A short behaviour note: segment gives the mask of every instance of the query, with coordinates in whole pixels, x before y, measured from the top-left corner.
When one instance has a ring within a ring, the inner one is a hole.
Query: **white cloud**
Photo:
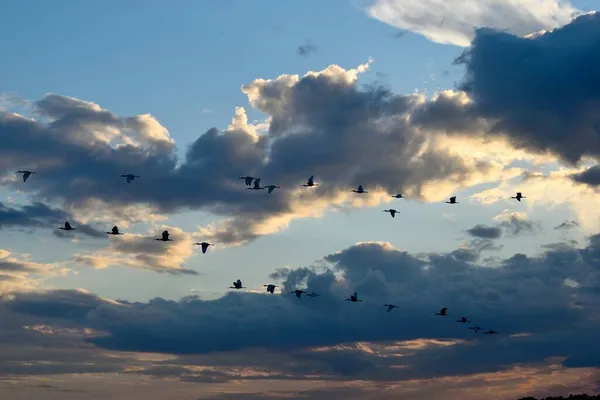
[[[451,44],[464,47],[469,46],[475,29],[481,27],[492,27],[518,35],[523,36],[542,30],[549,30],[569,23],[573,16],[580,12],[568,1],[548,0],[398,0],[377,0],[366,11],[371,17],[400,29],[407,30],[420,34],[435,42],[445,44]]]

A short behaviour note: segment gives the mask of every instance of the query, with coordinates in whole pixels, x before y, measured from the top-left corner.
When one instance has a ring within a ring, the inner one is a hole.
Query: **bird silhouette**
[[[267,189],[268,189],[268,193],[270,194],[275,190],[273,189],[279,188],[281,187],[274,185],[269,185],[264,187]]]
[[[348,298],[344,300],[347,301],[356,302],[360,302],[363,300],[360,300],[359,301],[357,292],[355,292]]]
[[[301,290],[298,289],[294,290],[288,293],[294,293],[297,298],[301,298],[302,294],[304,293],[308,293],[308,292]]]
[[[468,329],[472,330],[476,333],[477,333],[482,330],[482,328],[478,326],[473,326],[475,327],[468,327]]]
[[[203,242],[199,243],[195,243],[193,244],[201,246],[202,252],[204,254],[205,254],[209,246],[213,246],[213,244],[206,242]]]
[[[233,282],[233,286],[229,287],[230,288],[235,289],[239,289],[246,288],[242,286],[242,282],[239,278],[238,280]]]
[[[465,317],[461,316],[459,321],[458,319],[456,322],[463,323],[470,323],[470,322],[467,317]]]
[[[113,226],[112,230],[110,232],[106,232],[107,234],[114,235],[122,235],[122,233],[120,233],[118,228],[117,226]]]
[[[267,287],[266,291],[272,294],[274,294],[274,289],[279,286],[272,284],[267,284],[269,285],[264,285],[262,286]]]
[[[489,334],[494,335],[492,334],[497,334],[499,333],[493,330],[489,330],[483,333],[485,334]]]
[[[23,182],[26,182],[32,174],[35,174],[36,172],[25,170],[21,170],[16,172],[16,173],[20,173],[24,175],[22,175]]]
[[[310,176],[307,181],[307,183],[302,185],[302,186],[307,187],[311,187],[318,186],[318,184],[315,184],[314,181],[314,176]]]
[[[171,241],[173,240],[169,238],[169,234],[168,230],[166,230],[162,232],[161,238],[157,238],[154,240],[165,241]]]
[[[516,196],[512,196],[509,198],[514,199],[515,199],[519,201],[520,203],[521,199],[525,199],[527,197],[522,196],[522,193],[517,191]]]
[[[247,176],[243,177],[239,177],[238,179],[244,180],[247,187],[252,185],[252,181],[257,178],[255,178],[250,176]]]
[[[128,174],[124,174],[120,176],[126,178],[126,182],[129,183],[135,179],[135,178],[139,178],[141,177],[130,173]]]
[[[365,191],[362,185],[359,185],[357,189],[358,190],[352,190],[352,192],[358,193],[360,194],[367,193],[369,192]]]
[[[447,307],[445,307],[441,309],[439,313],[435,313],[435,315],[443,316],[447,316]]]
[[[397,199],[406,198],[400,193],[399,193],[395,195],[390,196]]]
[[[246,190],[262,190],[266,189],[264,187],[260,187],[260,178],[255,178],[254,182],[254,186],[252,187],[247,188]]]
[[[458,204],[458,202],[456,200],[456,196],[453,196],[449,198],[449,201],[446,201],[446,203],[451,204]]]
[[[76,230],[76,228],[73,228],[69,222],[67,221],[65,221],[64,227],[59,227],[59,229],[67,231]]]
[[[398,306],[393,304],[384,304],[383,306],[387,307],[387,312],[389,312],[393,310],[394,308],[398,308]]]
[[[387,212],[390,213],[391,217],[394,218],[395,218],[396,213],[398,213],[400,212],[394,209],[388,209],[383,211],[383,212]]]

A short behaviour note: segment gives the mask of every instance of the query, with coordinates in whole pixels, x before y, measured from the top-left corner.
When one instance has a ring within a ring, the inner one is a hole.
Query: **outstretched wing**
[[[65,229],[71,229],[71,224],[67,221],[65,221]]]
[[[274,186],[270,186],[268,189],[268,192],[269,194],[272,193],[275,188]]]
[[[162,232],[162,239],[164,240],[168,240],[169,238],[169,232],[166,230]]]
[[[117,225],[116,227],[115,225],[112,229],[112,233],[114,234],[118,234],[119,233]]]
[[[314,183],[314,176],[310,176],[308,180],[308,184],[307,182],[308,185],[313,185]]]
[[[360,192],[364,191],[363,186],[361,185],[358,186],[358,191],[360,191]]]

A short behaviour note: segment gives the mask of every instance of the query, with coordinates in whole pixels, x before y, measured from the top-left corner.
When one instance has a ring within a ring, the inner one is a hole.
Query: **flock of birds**
[[[281,187],[274,185],[260,186],[260,178],[256,178],[251,176],[244,176],[237,179],[244,180],[247,190],[266,190],[270,194],[276,189]],[[309,292],[299,289],[288,292],[300,299],[304,293],[311,298],[322,296],[315,292]],[[172,241],[168,229],[162,232],[161,237],[154,239],[162,242]],[[199,242],[193,244],[200,246],[203,254],[205,254],[208,248],[215,245],[207,242]],[[126,179],[128,184],[141,176],[129,173],[120,176]],[[26,170],[16,171],[22,174],[23,182],[26,182],[34,172]],[[237,290],[245,288],[239,278],[228,288]],[[314,187],[319,185],[314,182],[314,176],[310,176],[305,184],[301,185],[305,187]],[[354,303],[363,301],[358,299],[358,293],[355,292],[344,300],[349,301]],[[274,294],[275,289],[279,286],[272,284],[263,285],[268,293]],[[389,213],[393,219],[400,212],[395,209],[387,209],[382,211]],[[112,235],[123,235],[115,225],[107,234]],[[71,231],[75,230],[67,220],[63,227],[58,228],[67,231]],[[359,194],[364,194],[368,193],[361,184],[353,192]],[[443,317],[448,316],[446,306],[438,312],[433,314]],[[462,316],[455,322],[467,324],[472,322],[466,317]],[[524,197],[521,192],[517,192],[515,196],[509,197],[520,202]],[[452,196],[444,203],[453,204],[460,204],[456,200],[456,196]],[[398,307],[394,304],[383,304],[387,309],[387,313]],[[484,329],[479,326],[470,326],[467,328],[477,333]],[[397,199],[406,198],[400,193],[390,196]],[[498,334],[498,332],[491,330],[487,330],[483,334]]]

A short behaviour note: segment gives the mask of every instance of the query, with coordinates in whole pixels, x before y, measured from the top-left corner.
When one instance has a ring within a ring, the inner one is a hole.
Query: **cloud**
[[[375,0],[366,11],[369,16],[397,28],[418,33],[435,42],[445,44],[451,44],[463,47],[469,46],[477,28],[488,27],[509,32],[514,35],[523,36],[542,30],[549,30],[568,23],[575,14],[580,12],[567,1],[551,0],[482,0],[475,2],[467,0],[457,0],[450,2],[442,0]]]
[[[196,271],[183,268],[182,265],[194,252],[192,236],[177,227],[162,226],[156,228],[155,238],[137,234],[126,234],[111,237],[110,245],[105,249],[93,252],[86,252],[74,254],[73,261],[91,266],[95,268],[107,268],[113,266],[120,266],[145,269],[161,273],[197,275]],[[154,240],[164,230],[168,230],[172,241],[166,242],[161,242]]]
[[[53,228],[55,234],[60,236],[62,232],[57,229],[67,220],[71,221],[72,226],[76,228],[77,231],[94,238],[98,238],[105,237],[105,234],[86,224],[80,223],[66,212],[62,210],[50,207],[42,203],[35,203],[18,208],[14,208],[0,202],[0,228],[27,228],[34,227]]]
[[[501,237],[502,233],[502,229],[498,227],[488,226],[483,225],[479,224],[467,230],[467,232],[470,235],[474,237],[489,239],[496,239]]]
[[[559,230],[567,230],[575,228],[580,226],[580,224],[576,221],[573,220],[569,221],[565,221],[554,228],[554,229]]]
[[[599,14],[590,13],[579,17],[563,27],[529,38],[524,38],[486,28],[477,30],[472,44],[456,62],[466,67],[466,76],[460,87],[472,101],[462,114],[466,117],[483,118],[492,123],[489,134],[507,136],[514,147],[543,154],[548,152],[559,155],[563,161],[574,164],[586,156],[595,157],[600,154],[600,140],[598,136],[598,79],[591,70],[580,66],[598,64],[600,40]]]
[[[256,348],[296,354],[297,358],[326,365],[333,370],[323,374],[365,375],[387,379],[381,366],[381,352],[389,352],[388,361],[403,368],[393,372],[394,379],[418,379],[436,376],[497,371],[515,363],[536,363],[550,357],[564,356],[571,367],[596,366],[599,361],[587,356],[598,346],[593,332],[599,328],[592,317],[600,303],[597,293],[600,283],[598,260],[600,236],[594,235],[585,247],[578,248],[567,245],[549,248],[538,256],[530,257],[520,254],[489,264],[479,264],[476,257],[465,257],[466,251],[415,255],[394,249],[389,243],[365,242],[325,256],[322,261],[311,266],[278,271],[283,294],[266,296],[252,293],[230,293],[216,300],[202,300],[193,295],[177,301],[158,298],[145,302],[110,302],[88,293],[66,291],[35,293],[15,293],[3,303],[8,308],[25,314],[60,318],[63,325],[72,320],[98,332],[87,341],[107,350],[180,354],[198,354],[245,351]],[[453,320],[458,315],[468,315],[476,324],[502,332],[498,337],[478,336]],[[394,348],[393,342],[440,340],[449,340],[451,345],[441,348],[424,347],[417,352]],[[369,341],[371,349],[354,350],[343,358],[333,350],[319,352],[313,349]],[[299,299],[286,293],[297,287],[320,292],[322,297]],[[442,320],[432,314],[443,306],[448,306],[452,318]],[[355,304],[344,302],[343,298],[356,290],[363,302]],[[389,302],[400,305],[400,309],[387,314],[381,305]],[[464,353],[477,354],[478,362]]]
[[[318,49],[318,46],[310,42],[306,43],[298,46],[297,50],[297,54],[301,56],[308,56],[313,53],[316,53]]]
[[[523,212],[503,211],[502,213],[493,218],[499,222],[499,226],[503,228],[509,235],[516,236],[525,233],[529,233],[533,234],[542,229],[539,222],[535,222],[528,219],[527,214]]]
[[[373,206],[389,199],[388,192],[402,192],[420,201],[438,201],[453,194],[459,188],[497,180],[516,172],[499,162],[449,151],[448,146],[438,145],[435,137],[410,122],[411,116],[428,105],[427,99],[418,95],[396,95],[381,87],[359,87],[358,77],[370,67],[370,61],[351,70],[332,65],[321,71],[298,75],[282,75],[275,79],[257,79],[242,88],[252,106],[267,115],[266,123],[250,124],[244,108],[238,107],[230,125],[225,130],[209,129],[189,146],[184,159],[180,159],[168,130],[149,114],[126,117],[117,116],[94,103],[50,93],[33,105],[32,117],[6,112],[0,114],[0,136],[10,138],[0,151],[0,173],[12,174],[15,168],[31,168],[39,173],[25,185],[16,181],[7,182],[10,189],[18,188],[34,199],[43,199],[57,203],[77,217],[91,222],[114,223],[152,222],[163,219],[165,214],[188,210],[204,210],[224,218],[200,230],[205,239],[225,245],[237,245],[283,229],[294,219],[320,216],[330,207],[348,204],[354,207]],[[277,184],[283,187],[270,195],[248,191],[238,177],[244,175],[260,176],[262,184]],[[360,184],[365,185],[369,195],[359,198],[349,191]],[[300,187],[310,174],[321,185],[313,189]],[[132,172],[143,176],[128,185],[119,175]],[[364,132],[369,132],[370,140],[365,145]]]
[[[14,254],[8,250],[0,249],[0,295],[17,291],[31,290],[35,289],[40,278],[63,274],[67,271],[64,265],[60,263],[52,263],[46,264],[42,263],[32,262],[29,255],[23,254]]]

